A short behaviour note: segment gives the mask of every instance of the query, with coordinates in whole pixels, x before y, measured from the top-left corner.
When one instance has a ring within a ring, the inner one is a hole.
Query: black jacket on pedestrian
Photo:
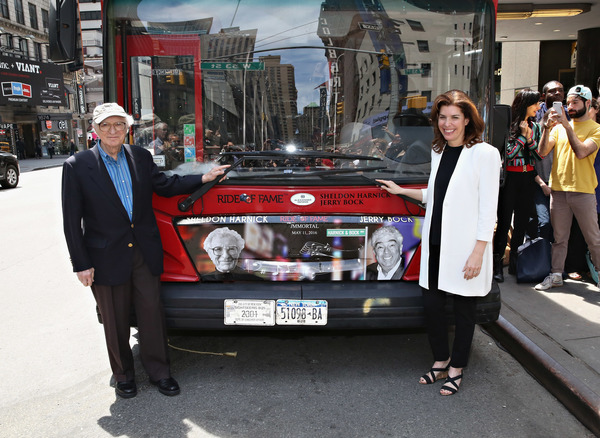
[[[133,214],[130,220],[100,155],[98,146],[72,156],[63,164],[62,198],[64,230],[74,272],[79,272],[94,267],[94,282],[103,285],[117,285],[125,283],[131,276],[134,244],[139,247],[152,274],[159,276],[163,271],[163,251],[157,223],[152,207],[152,193],[167,197],[192,192],[202,184],[202,175],[174,176],[168,177],[159,171],[148,151],[137,146],[123,145],[132,178]]]

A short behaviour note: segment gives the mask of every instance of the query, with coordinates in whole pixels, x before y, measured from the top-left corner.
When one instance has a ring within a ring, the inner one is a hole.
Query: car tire
[[[18,184],[19,178],[19,174],[17,169],[15,166],[9,165],[6,171],[5,180],[1,182],[2,187],[7,188],[15,188]]]

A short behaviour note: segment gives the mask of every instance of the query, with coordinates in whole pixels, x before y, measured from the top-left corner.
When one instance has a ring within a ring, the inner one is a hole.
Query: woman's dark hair
[[[469,122],[465,128],[465,135],[464,139],[466,147],[468,148],[482,141],[482,136],[485,127],[484,122],[478,112],[477,108],[467,95],[462,90],[451,90],[438,96],[434,101],[431,112],[431,116],[434,133],[434,138],[432,142],[433,150],[437,153],[441,153],[445,146],[446,142],[438,126],[439,113],[442,107],[454,105],[460,108],[464,116]]]
[[[521,132],[519,124],[526,119],[527,109],[530,106],[539,102],[541,96],[539,92],[526,88],[517,93],[513,101],[511,109],[512,113],[512,119],[510,129],[510,137],[514,140],[519,136]]]

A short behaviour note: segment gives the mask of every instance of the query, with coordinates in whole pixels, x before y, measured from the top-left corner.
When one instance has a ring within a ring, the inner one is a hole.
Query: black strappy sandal
[[[444,378],[448,376],[449,364],[444,368],[431,368],[427,373],[420,377],[425,380],[426,383],[422,383],[420,382],[418,383],[425,384],[432,384],[436,382],[438,380]],[[439,372],[440,373],[436,376],[435,372]]]
[[[457,393],[459,389],[459,384],[456,383],[457,380],[459,380],[463,378],[463,373],[461,372],[462,373],[454,377],[447,377],[443,385],[440,390],[440,395],[444,396],[448,396],[453,395]],[[443,390],[448,391],[451,393],[449,394],[442,394],[441,391]]]

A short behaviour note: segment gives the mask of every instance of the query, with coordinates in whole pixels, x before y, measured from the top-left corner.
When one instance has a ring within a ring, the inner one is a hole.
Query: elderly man
[[[155,155],[160,155],[165,154],[165,149],[168,145],[167,139],[168,133],[168,126],[165,122],[160,122],[155,125],[155,132],[156,136],[154,140],[148,144],[148,149],[153,149]]]
[[[135,308],[140,345],[140,358],[152,384],[156,385],[162,394],[171,396],[180,393],[179,386],[170,373],[164,313],[160,299],[160,275],[163,269],[163,252],[156,220],[152,207],[153,192],[163,196],[171,196],[192,192],[204,183],[214,180],[224,173],[225,166],[216,167],[204,175],[177,176],[167,177],[158,170],[148,150],[124,143],[133,119],[117,103],[106,103],[95,108],[93,115],[93,127],[100,138],[95,147],[70,157],[63,165],[62,199],[65,236],[74,271],[82,285],[91,287],[102,317],[110,364],[114,376],[116,394],[126,399],[137,395],[134,371],[134,362],[129,343],[131,305]]]
[[[546,290],[563,285],[562,277],[573,216],[575,216],[588,246],[597,272],[600,267],[600,232],[596,210],[595,188],[598,184],[594,168],[594,162],[600,143],[600,125],[590,118],[590,108],[592,93],[588,87],[577,85],[569,90],[567,97],[567,106],[571,121],[569,122],[564,111],[556,112],[553,108],[549,111],[544,123],[545,128],[540,141],[540,153],[545,156],[554,150],[554,157],[550,180],[551,195],[550,206],[551,221],[554,231],[554,243],[552,247],[552,256],[551,273],[539,284],[534,287],[538,290]]]
[[[214,229],[206,238],[203,246],[215,266],[215,271],[201,276],[203,281],[242,280],[259,280],[261,278],[244,270],[237,265],[241,252],[246,243],[239,233],[226,227]]]
[[[377,262],[367,266],[366,280],[397,280],[401,279],[403,273],[402,258],[403,236],[395,227],[388,225],[378,229],[372,234],[371,243]]]

